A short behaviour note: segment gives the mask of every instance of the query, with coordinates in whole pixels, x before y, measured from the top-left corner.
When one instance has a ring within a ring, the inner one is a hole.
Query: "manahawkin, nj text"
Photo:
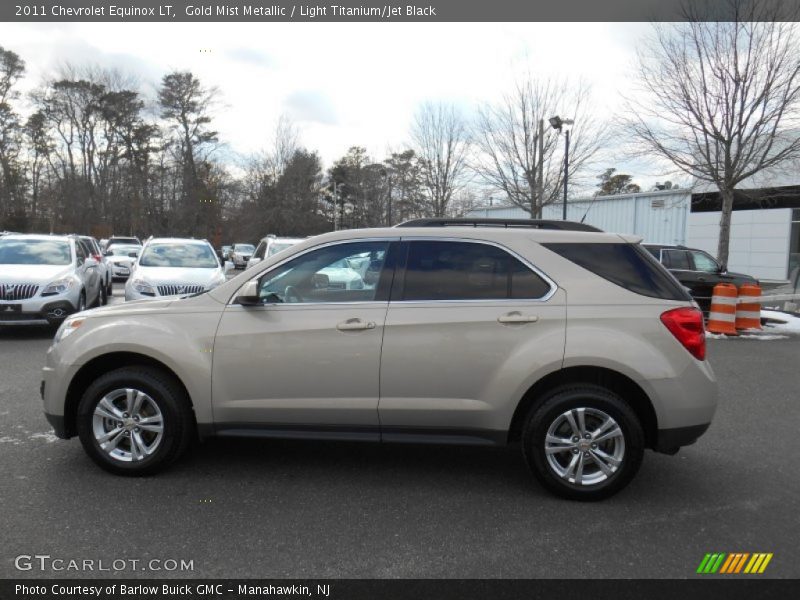
[[[259,20],[269,19],[284,20],[311,20],[320,18],[337,19],[386,19],[414,17],[418,18],[437,17],[437,8],[431,5],[346,6],[334,4],[273,4],[269,5],[255,4],[238,5],[218,4],[192,4],[181,6],[166,4],[149,7],[136,6],[132,4],[75,6],[63,4],[44,5],[28,4],[16,4],[14,14],[19,17],[32,18],[40,17],[48,19],[54,17],[77,19],[163,20],[173,18],[229,19],[241,21],[250,19]]]

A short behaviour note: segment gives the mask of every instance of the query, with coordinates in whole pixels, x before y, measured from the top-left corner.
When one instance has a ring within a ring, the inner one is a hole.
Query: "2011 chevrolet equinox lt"
[[[335,232],[307,239],[206,293],[105,307],[70,317],[57,332],[43,371],[42,393],[46,415],[60,438],[78,436],[90,457],[103,468],[118,474],[150,474],[162,469],[180,456],[194,436],[252,436],[472,444],[504,444],[519,441],[532,474],[548,489],[567,498],[592,500],[607,497],[624,487],[638,471],[645,447],[670,454],[695,441],[708,427],[716,407],[717,385],[706,357],[702,315],[684,289],[634,238],[563,225],[559,228],[471,226],[426,221],[417,226]]]

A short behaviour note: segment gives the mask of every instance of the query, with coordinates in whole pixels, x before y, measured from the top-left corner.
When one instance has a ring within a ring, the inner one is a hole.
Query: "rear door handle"
[[[341,331],[353,331],[374,329],[377,323],[370,321],[365,322],[357,318],[352,318],[337,324],[336,328]]]
[[[519,312],[512,312],[498,317],[497,321],[502,324],[520,324],[533,323],[538,321],[539,317],[535,315],[524,315]]]

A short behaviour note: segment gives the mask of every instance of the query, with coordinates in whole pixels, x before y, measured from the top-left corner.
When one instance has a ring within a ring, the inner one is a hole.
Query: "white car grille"
[[[22,300],[31,298],[39,291],[39,286],[35,284],[0,284],[0,300],[11,301]]]
[[[160,296],[191,294],[202,292],[206,288],[202,285],[192,284],[164,284],[156,286]]]

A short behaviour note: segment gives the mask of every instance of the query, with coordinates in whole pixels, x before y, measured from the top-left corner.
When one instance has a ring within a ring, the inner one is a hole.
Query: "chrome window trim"
[[[558,285],[545,273],[520,254],[504,245],[493,241],[466,237],[440,236],[398,236],[390,237],[353,238],[346,240],[339,240],[312,247],[285,259],[269,268],[261,271],[255,276],[247,280],[230,298],[226,306],[241,306],[233,302],[239,291],[247,282],[256,281],[268,272],[278,268],[288,262],[315,250],[335,245],[350,243],[370,242],[427,241],[438,241],[462,243],[474,243],[492,246],[506,252],[518,260],[540,277],[549,285],[549,291],[543,296],[539,298],[465,299],[429,300],[368,301],[344,302],[298,303],[293,306],[299,308],[314,306],[359,305],[385,305],[402,304],[406,305],[433,304],[440,304],[512,303],[517,304],[529,302],[545,303],[553,297],[558,289]],[[278,306],[286,307],[292,305],[274,304],[264,305],[263,309]],[[248,310],[263,307],[247,307]]]
[[[241,306],[233,302],[239,292],[247,283],[258,280],[263,276],[272,271],[295,259],[317,250],[332,246],[345,244],[367,242],[384,242],[388,243],[400,241],[400,236],[394,236],[392,237],[383,237],[353,238],[345,240],[338,240],[317,245],[292,255],[271,266],[260,271],[255,275],[243,283],[229,299],[226,306]],[[377,301],[358,301],[356,302],[331,302],[309,303],[296,303],[297,307],[314,306],[341,305],[364,304],[375,304],[382,305],[389,302]],[[285,304],[268,304],[263,307],[278,306],[285,306]],[[258,308],[260,307],[247,307],[249,309]],[[268,260],[265,257],[262,262]]]

